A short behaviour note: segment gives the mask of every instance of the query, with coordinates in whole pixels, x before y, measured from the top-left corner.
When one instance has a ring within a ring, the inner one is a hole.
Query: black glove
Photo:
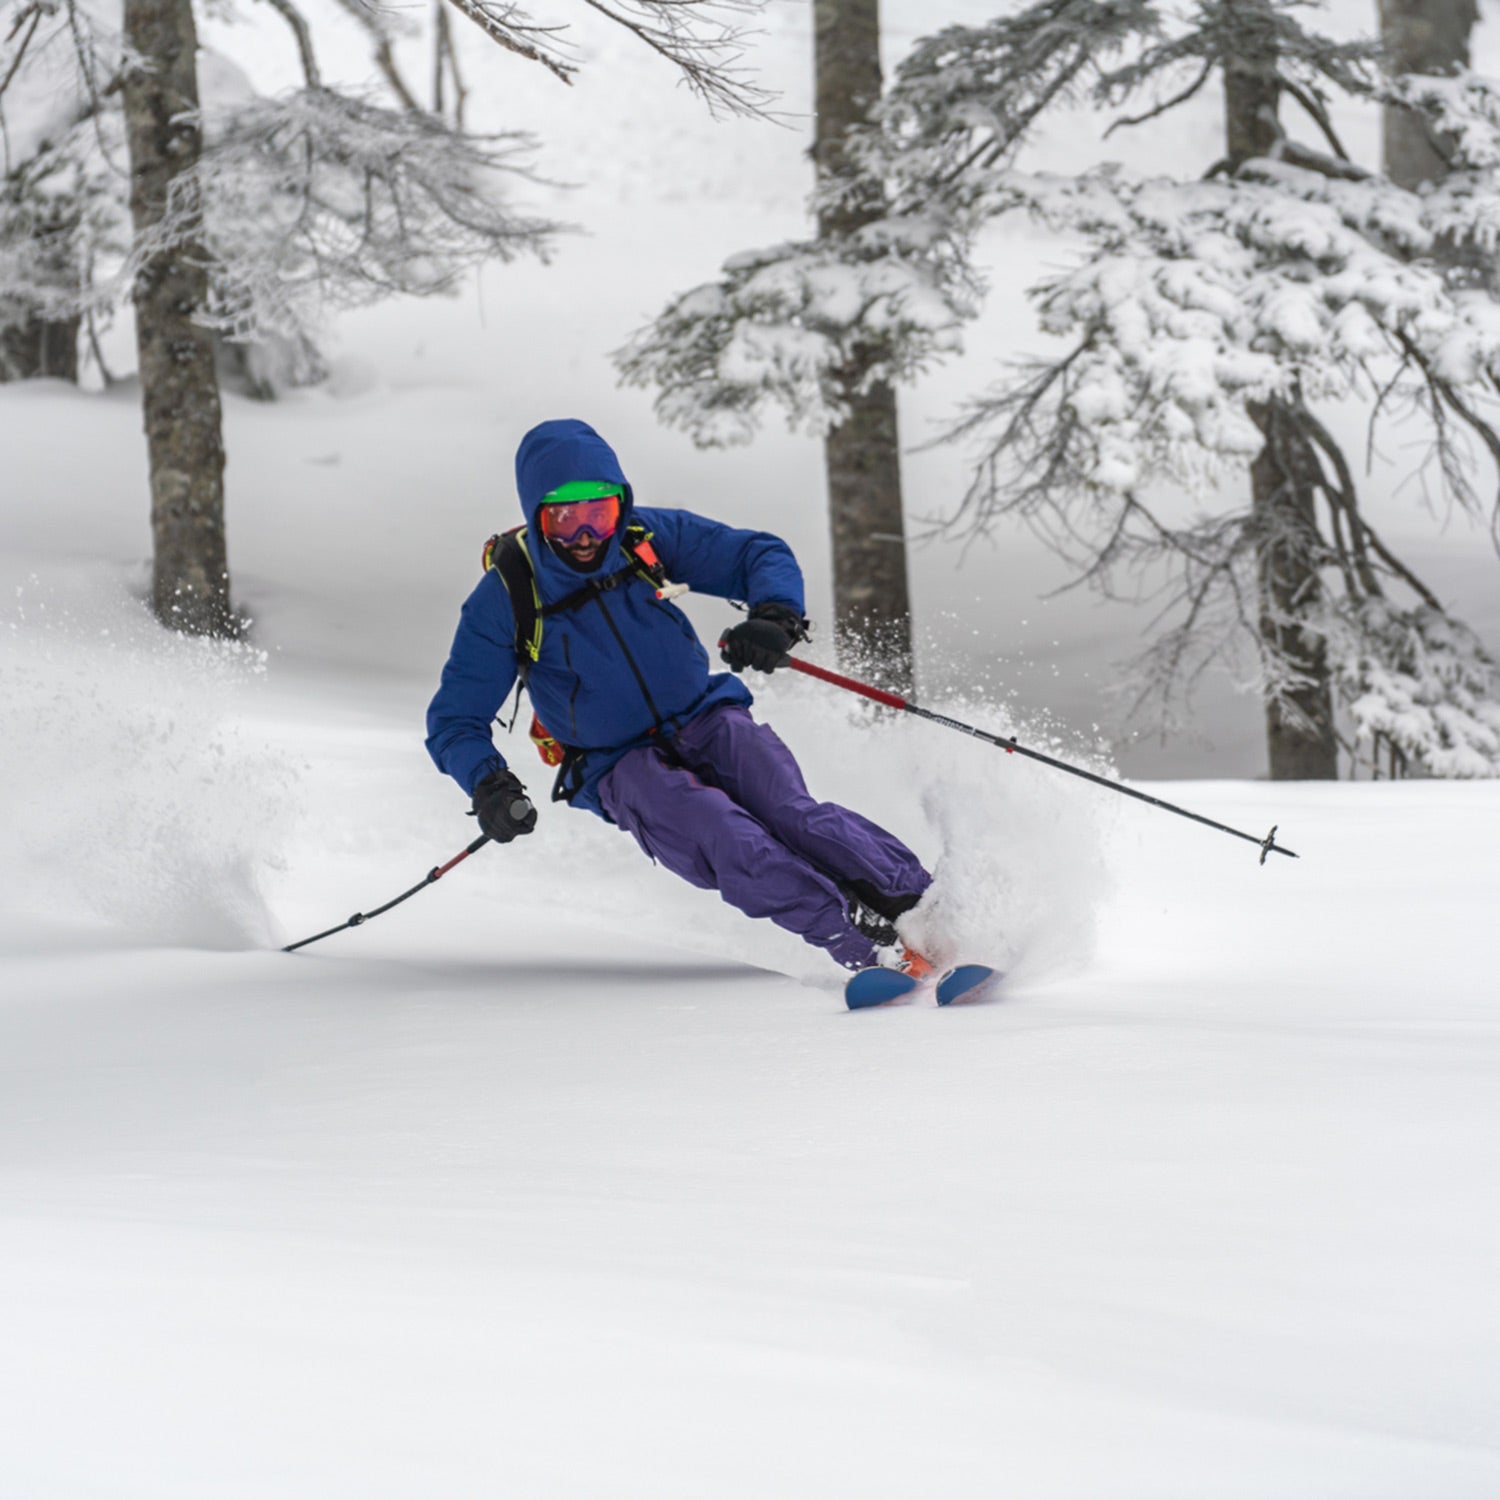
[[[500,843],[508,843],[516,837],[533,832],[537,819],[536,809],[527,797],[523,784],[509,769],[501,768],[491,772],[480,781],[473,794],[473,810],[483,834]]]
[[[737,674],[749,666],[768,673],[785,664],[792,645],[807,638],[807,622],[799,612],[784,604],[764,603],[752,608],[747,619],[728,630],[720,640],[721,659]]]

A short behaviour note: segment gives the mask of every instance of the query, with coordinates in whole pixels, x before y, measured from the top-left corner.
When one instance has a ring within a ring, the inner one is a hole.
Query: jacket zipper
[[[576,701],[581,685],[581,677],[574,671],[574,683],[569,701],[570,725],[573,738],[576,742],[578,735],[578,728],[576,718]],[[562,642],[565,664],[572,672],[571,655],[568,636],[564,633],[562,637]]]
[[[644,677],[605,604],[603,593],[597,593],[593,596],[600,609],[636,680],[652,718],[653,730],[661,724],[662,718],[653,700]]]

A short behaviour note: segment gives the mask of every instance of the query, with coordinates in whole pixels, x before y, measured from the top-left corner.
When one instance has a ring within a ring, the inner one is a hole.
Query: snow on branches
[[[1033,289],[1042,328],[1074,343],[1041,390],[1035,373],[1010,383],[979,407],[998,418],[1023,405],[1029,418],[1024,429],[1003,421],[992,449],[1024,467],[1041,402],[1083,451],[1067,470],[1080,487],[1126,492],[1153,478],[1190,486],[1253,458],[1264,443],[1248,405],[1275,399],[1311,403],[1358,396],[1415,402],[1465,422],[1469,414],[1460,389],[1479,407],[1492,406],[1492,373],[1500,369],[1500,309],[1487,294],[1454,286],[1442,263],[1422,258],[1438,240],[1448,205],[1401,190],[1382,178],[1338,179],[1263,158],[1235,177],[1189,182],[1135,177],[1109,166],[1075,179],[1008,171],[1002,181],[1013,205],[1093,245],[1083,264]],[[1006,502],[1004,489],[991,488],[968,522],[985,525]],[[1452,473],[1465,504],[1479,504],[1461,464]],[[1483,189],[1489,213],[1500,214],[1500,190]],[[1451,432],[1439,427],[1435,440],[1445,447]]]
[[[401,21],[389,8],[340,0],[376,43],[375,61],[399,107],[322,85],[312,28],[295,0],[271,0],[293,33],[306,87],[279,98],[258,97],[228,60],[202,52],[204,156],[200,164],[173,184],[166,219],[133,243],[125,197],[129,184],[116,79],[123,57],[118,15],[105,0],[18,0],[0,33],[0,325],[103,311],[127,299],[137,269],[166,250],[196,246],[208,252],[212,303],[200,316],[239,342],[276,334],[306,348],[324,313],[386,295],[445,292],[480,261],[544,253],[560,225],[514,210],[508,195],[529,173],[532,139],[519,133],[477,137],[421,106],[396,66],[391,43]],[[663,58],[715,112],[763,114],[770,99],[738,65],[746,44],[742,21],[758,9],[758,0],[586,0],[586,4]],[[577,70],[563,21],[540,20],[512,0],[450,0],[494,42],[569,81]]]
[[[32,316],[55,321],[78,316],[90,303],[87,268],[103,259],[120,259],[129,244],[128,214],[119,182],[100,148],[101,135],[119,144],[119,120],[101,124],[88,120],[65,124],[55,135],[44,139],[0,182],[0,325]]]
[[[275,333],[294,338],[306,335],[327,309],[352,306],[397,293],[420,295],[449,291],[466,272],[483,260],[544,252],[554,225],[517,214],[507,202],[511,181],[525,176],[530,140],[520,135],[481,138],[456,132],[431,115],[387,108],[343,93],[312,87],[275,100],[257,99],[220,114],[200,165],[174,182],[166,217],[153,235],[136,241],[131,267],[175,244],[201,243],[211,256],[213,292],[210,320],[240,340]]]
[[[1395,775],[1419,769],[1438,777],[1475,778],[1500,776],[1500,703],[1495,700],[1496,664],[1470,630],[1438,609],[1423,605],[1410,610],[1396,609],[1382,598],[1350,602],[1326,624],[1330,661],[1354,726],[1356,754],[1364,752],[1377,772],[1383,750]]]
[[[69,346],[63,361],[69,375],[76,364],[76,331],[79,318],[93,310],[90,285],[94,265],[121,258],[130,238],[123,177],[118,164],[124,148],[118,110],[101,118],[91,106],[91,92],[106,69],[101,54],[109,39],[93,4],[32,0],[12,7],[0,43],[0,363],[0,378],[25,377],[40,372],[33,361],[35,338],[49,325]],[[30,351],[15,362],[11,357],[25,347]]]
[[[656,415],[706,446],[749,441],[767,404],[781,405],[790,427],[821,435],[845,420],[850,398],[878,383],[906,381],[961,347],[960,327],[978,308],[978,286],[963,238],[983,212],[964,196],[971,166],[965,133],[976,128],[1019,137],[1046,105],[1068,95],[1100,57],[1157,24],[1147,0],[1046,0],[1047,24],[1021,37],[997,22],[986,28],[953,27],[919,44],[902,69],[914,82],[897,104],[883,105],[885,128],[857,134],[848,144],[852,170],[825,181],[814,206],[831,222],[841,206],[855,208],[853,230],[749,252],[726,262],[722,277],[679,296],[614,356],[625,383],[657,388]],[[952,189],[945,197],[921,187],[902,199],[904,181],[941,176]],[[960,126],[936,106],[951,100]],[[908,179],[895,170],[898,157],[912,169]],[[850,371],[857,372],[858,389],[847,388]]]
[[[198,317],[245,345],[271,338],[307,357],[327,313],[388,295],[445,292],[480,261],[544,253],[557,225],[518,212],[509,204],[513,186],[529,177],[530,138],[519,134],[479,138],[409,104],[390,109],[368,97],[313,85],[278,98],[260,97],[232,62],[213,52],[202,52],[204,153],[197,166],[174,181],[164,219],[145,234],[133,234],[126,200],[129,181],[119,94],[99,85],[121,65],[122,39],[86,7],[38,5],[4,71],[11,79],[0,98],[6,143],[15,153],[0,187],[0,325],[107,313],[127,301],[138,269],[168,249],[193,246],[207,252],[210,300]],[[306,72],[318,77],[309,50]]]
[[[739,63],[748,37],[741,19],[757,14],[760,0],[614,0],[584,0],[589,7],[621,27],[677,69],[681,81],[717,115],[764,116],[773,96],[756,84]],[[575,51],[566,41],[566,23],[538,21],[515,0],[448,0],[451,6],[478,26],[494,44],[540,64],[565,83],[579,70]],[[344,0],[353,9],[365,0]]]
[[[965,287],[940,260],[925,257],[926,242],[910,223],[899,241],[878,225],[856,232],[852,242],[790,244],[737,256],[725,264],[723,279],[685,292],[615,357],[627,384],[657,386],[656,410],[660,420],[689,432],[700,445],[726,445],[750,440],[767,398],[785,406],[789,424],[819,434],[844,419],[849,398],[877,383],[904,380],[958,347],[958,328],[970,310]],[[860,388],[850,390],[842,372],[860,369]]]
[[[1157,640],[1138,662],[1143,697],[1170,718],[1186,686],[1212,661],[1242,665],[1247,641],[1269,722],[1321,743],[1315,761],[1285,774],[1330,774],[1335,700],[1355,737],[1344,748],[1382,746],[1403,773],[1498,774],[1489,659],[1367,520],[1352,468],[1320,411],[1361,404],[1375,436],[1392,419],[1428,438],[1414,472],[1421,485],[1500,525],[1493,487],[1500,456],[1500,319],[1489,266],[1500,239],[1500,88],[1468,72],[1451,79],[1385,79],[1371,40],[1333,41],[1305,28],[1289,0],[1202,0],[1179,13],[1151,0],[1043,0],[981,26],[953,26],[917,43],[818,198],[822,237],[735,258],[717,281],[678,298],[617,357],[627,382],[657,387],[657,414],[707,444],[747,439],[767,401],[783,405],[793,426],[824,432],[846,415],[841,370],[872,380],[906,380],[959,346],[959,326],[977,307],[983,229],[1002,215],[1026,214],[1080,248],[1076,264],[1030,289],[1042,332],[1062,342],[1061,354],[1018,362],[996,388],[973,402],[951,433],[978,443],[974,479],[949,529],[973,534],[1015,517],[1036,528],[1091,586],[1138,592],[1143,573],[1168,578]],[[1027,170],[1021,157],[1038,119],[1063,102],[1118,108],[1146,99],[1105,131],[1157,118],[1218,79],[1225,93],[1225,152],[1196,180],[1135,175],[1107,163],[1071,178]],[[1447,147],[1451,170],[1437,186],[1415,194],[1352,162],[1331,120],[1335,95],[1418,110]],[[1312,146],[1293,139],[1280,117],[1286,103],[1317,133]],[[1250,504],[1228,499],[1249,472]]]
[[[899,66],[897,80],[876,109],[877,128],[859,133],[851,147],[864,177],[884,182],[896,214],[921,211],[970,228],[990,210],[985,197],[991,169],[1006,166],[1045,110],[1107,91],[1105,62],[1128,47],[1142,45],[1162,29],[1156,6],[1147,0],[1043,0],[1018,16],[1005,16],[981,26],[953,26],[919,41]]]
[[[1389,80],[1380,92],[1382,100],[1414,111],[1421,116],[1442,147],[1442,153],[1451,169],[1485,171],[1500,166],[1500,88],[1494,81],[1465,68],[1452,76],[1409,75]]]
[[[1132,19],[1135,49],[1115,68],[1054,45],[1057,73],[994,79],[988,103],[977,105],[971,69],[903,65],[864,158],[884,174],[891,200],[944,220],[962,261],[989,219],[1022,211],[1083,247],[1077,265],[1030,289],[1042,329],[1065,342],[1058,357],[1021,362],[954,427],[954,435],[979,440],[979,463],[954,528],[982,532],[1006,516],[1025,520],[1076,566],[1078,579],[1110,592],[1119,573],[1168,575],[1160,636],[1139,663],[1143,697],[1163,710],[1210,660],[1234,661],[1245,638],[1256,644],[1255,684],[1275,722],[1313,739],[1331,736],[1335,701],[1355,735],[1345,748],[1383,746],[1400,774],[1500,774],[1493,662],[1368,523],[1350,464],[1318,411],[1356,403],[1368,412],[1371,440],[1394,417],[1428,439],[1415,473],[1422,484],[1500,527],[1494,484],[1500,463],[1500,322],[1491,263],[1500,237],[1500,89],[1468,72],[1454,79],[1382,80],[1369,42],[1335,44],[1302,29],[1290,7],[1265,0],[1206,0],[1174,27],[1154,5]],[[1091,68],[1093,99],[1114,104],[1155,83],[1158,103],[1116,125],[1148,120],[1192,96],[1217,72],[1225,83],[1227,152],[1200,180],[1137,176],[1107,164],[1071,178],[1021,170],[1016,156],[1035,114],[1016,102],[1080,88]],[[1438,186],[1413,194],[1350,161],[1329,119],[1329,90],[1418,109],[1448,146],[1449,173]],[[1054,33],[1068,0],[1046,0],[975,35],[1009,53]],[[1292,141],[1276,112],[1283,98],[1295,102],[1323,135],[1323,150]],[[1225,504],[1233,480],[1249,469],[1253,504]],[[1186,503],[1201,507],[1190,521],[1166,521]]]
[[[1372,40],[1334,41],[1302,26],[1296,0],[1203,0],[1174,12],[1155,0],[1042,0],[981,26],[953,26],[919,42],[815,199],[821,237],[735,257],[718,280],[680,296],[616,357],[627,383],[655,386],[657,415],[707,444],[746,440],[768,401],[782,405],[792,426],[823,433],[847,415],[849,370],[866,383],[906,380],[959,347],[959,328],[978,306],[982,230],[1001,215],[1027,214],[1081,249],[1076,265],[1030,289],[1042,331],[1063,343],[1061,354],[1018,362],[951,430],[979,444],[974,479],[949,529],[978,533],[1008,516],[1026,521],[1075,565],[1079,579],[1109,592],[1117,574],[1168,576],[1160,633],[1139,664],[1144,696],[1164,711],[1208,663],[1253,661],[1274,745],[1284,728],[1319,743],[1305,763],[1272,774],[1331,775],[1335,697],[1361,745],[1382,744],[1405,772],[1498,775],[1488,658],[1367,521],[1351,466],[1319,411],[1362,403],[1375,434],[1391,418],[1427,433],[1419,481],[1500,526],[1492,488],[1500,461],[1500,318],[1488,265],[1500,240],[1500,89],[1468,72],[1452,79],[1385,79]],[[1146,98],[1105,132],[1158,117],[1218,79],[1225,94],[1225,150],[1198,180],[1133,175],[1106,163],[1072,178],[1026,170],[1021,158],[1038,119],[1064,102],[1115,108]],[[1338,95],[1418,110],[1447,144],[1452,170],[1436,188],[1413,194],[1350,161],[1329,110]],[[1286,102],[1317,132],[1314,146],[1293,140],[1279,115]],[[1251,504],[1226,499],[1248,470]]]

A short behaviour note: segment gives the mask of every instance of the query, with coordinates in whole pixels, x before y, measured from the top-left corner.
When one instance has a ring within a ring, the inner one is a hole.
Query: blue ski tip
[[[975,964],[966,964],[950,969],[939,979],[936,989],[936,998],[938,1005],[945,1006],[962,996],[978,988],[996,976],[996,970],[988,966]]]
[[[917,985],[917,981],[901,970],[873,967],[856,972],[846,983],[844,991],[846,1003],[851,1010],[875,1006],[911,992]]]

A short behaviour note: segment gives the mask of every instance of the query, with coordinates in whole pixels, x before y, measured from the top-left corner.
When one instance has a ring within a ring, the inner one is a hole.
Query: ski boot
[[[933,965],[918,952],[898,942],[877,948],[877,964],[858,971],[846,982],[844,994],[849,1009],[868,1008],[908,994],[933,973]]]

